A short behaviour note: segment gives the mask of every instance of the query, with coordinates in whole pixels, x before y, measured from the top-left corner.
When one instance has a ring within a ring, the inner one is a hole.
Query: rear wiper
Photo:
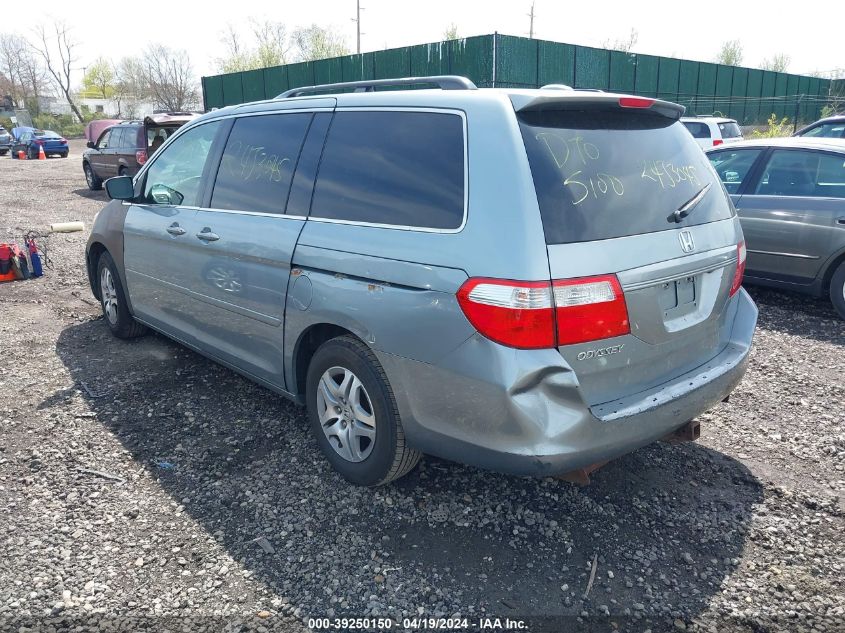
[[[708,192],[712,185],[712,183],[708,183],[690,199],[681,205],[669,218],[669,220],[678,223],[692,212],[697,205],[701,202]]]

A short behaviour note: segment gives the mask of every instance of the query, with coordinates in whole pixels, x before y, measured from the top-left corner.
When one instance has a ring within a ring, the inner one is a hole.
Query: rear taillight
[[[729,294],[731,297],[740,289],[743,279],[746,262],[747,254],[745,242],[741,241],[737,246],[737,263]]]
[[[553,282],[556,311],[557,333],[557,345],[567,345],[628,334],[630,329],[626,304],[623,291],[615,275],[602,276],[563,280]]]
[[[43,145],[44,143],[44,141],[40,139],[34,139],[33,142],[38,145]]]
[[[527,349],[550,348],[555,346],[554,319],[551,298],[551,288],[549,282],[528,282],[481,278],[473,278],[465,282],[457,292],[458,301],[467,319],[480,333],[494,341],[512,347]]]
[[[713,142],[713,146],[715,147],[723,144],[724,141],[721,139],[714,139]]]
[[[639,97],[621,97],[619,100],[619,106],[629,108],[649,108],[653,105],[655,101],[654,99]]]
[[[147,160],[147,154],[146,150],[137,150],[135,156],[136,154],[136,159],[139,165],[143,165]]]
[[[61,144],[65,145],[67,144],[67,140],[63,138],[61,138],[60,141]]]
[[[473,278],[464,283],[457,293],[459,303],[468,320],[480,333],[494,341],[512,347],[526,349],[550,348],[623,335],[630,332],[626,303],[618,279],[613,275],[543,282],[529,282],[482,278]]]

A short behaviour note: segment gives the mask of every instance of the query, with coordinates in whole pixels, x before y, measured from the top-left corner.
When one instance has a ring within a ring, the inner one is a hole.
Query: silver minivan
[[[479,89],[462,77],[428,77],[328,85],[294,90],[267,101],[208,112],[173,135],[134,178],[114,178],[105,183],[112,200],[98,215],[86,250],[89,279],[113,334],[127,339],[152,328],[305,406],[319,447],[336,470],[358,485],[381,485],[409,473],[424,453],[507,473],[542,476],[578,472],[689,427],[692,419],[729,395],[745,372],[758,311],[741,286],[745,257],[742,232],[731,201],[709,162],[679,120],[684,108],[664,101],[624,95],[561,89]]]

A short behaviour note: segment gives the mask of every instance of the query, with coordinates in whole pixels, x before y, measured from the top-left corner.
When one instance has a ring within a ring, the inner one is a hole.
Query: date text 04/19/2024
[[[349,630],[387,631],[391,630],[404,631],[422,630],[443,631],[454,630],[459,631],[470,630],[489,631],[502,630],[527,630],[527,625],[523,620],[507,618],[484,617],[475,619],[463,618],[441,618],[419,617],[404,618],[401,622],[386,618],[363,617],[365,618],[309,618],[307,622],[308,628],[315,631]]]

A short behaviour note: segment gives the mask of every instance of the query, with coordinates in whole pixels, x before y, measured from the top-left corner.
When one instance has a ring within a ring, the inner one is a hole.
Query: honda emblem
[[[695,245],[693,237],[689,230],[683,230],[678,235],[682,250],[686,253],[692,253],[695,249]]]

